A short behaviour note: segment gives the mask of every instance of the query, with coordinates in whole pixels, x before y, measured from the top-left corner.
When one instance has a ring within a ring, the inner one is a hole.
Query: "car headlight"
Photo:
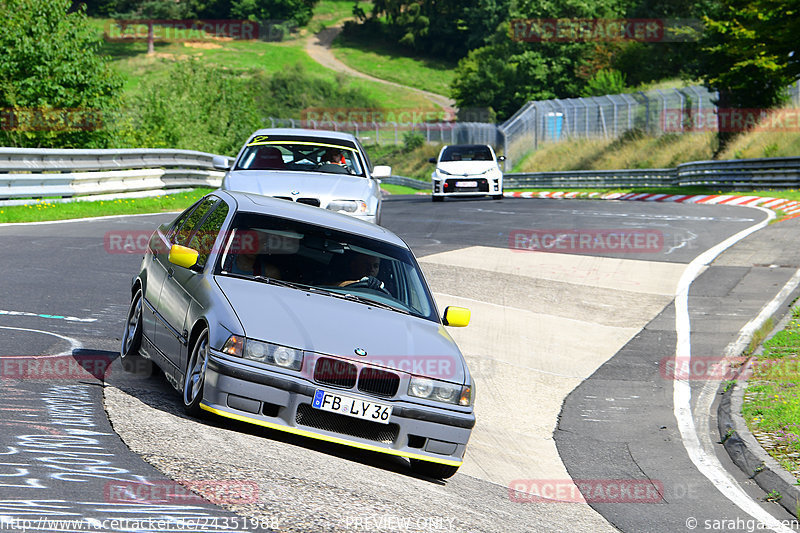
[[[240,357],[250,360],[277,366],[288,369],[295,370],[301,370],[303,361],[303,351],[276,344],[268,343],[251,339],[245,339],[238,336],[232,335],[226,342],[222,349],[223,353]]]
[[[350,214],[362,214],[367,213],[367,205],[365,201],[361,200],[333,200],[327,205],[327,209],[338,212],[342,212]]]
[[[427,378],[417,377],[412,377],[409,384],[408,395],[412,396],[455,405],[468,406],[472,404],[472,389],[468,386],[463,386]]]

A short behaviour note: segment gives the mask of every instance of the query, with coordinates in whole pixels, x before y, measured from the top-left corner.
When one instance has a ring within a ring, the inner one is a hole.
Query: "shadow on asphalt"
[[[159,368],[148,361],[142,361],[129,371],[124,370],[117,353],[104,351],[82,350],[80,356],[107,357],[111,353],[116,362],[110,365],[104,377],[104,385],[115,387],[140,401],[149,407],[183,419],[210,426],[269,439],[278,442],[315,451],[346,460],[386,470],[439,485],[446,485],[445,481],[416,474],[410,468],[409,461],[405,458],[353,448],[348,446],[317,440],[227,418],[204,412],[198,417],[189,416],[183,410],[180,394],[168,381]]]

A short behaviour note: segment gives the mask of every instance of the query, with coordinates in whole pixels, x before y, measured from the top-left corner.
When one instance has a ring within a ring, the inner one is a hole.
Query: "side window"
[[[186,218],[184,223],[174,228],[170,235],[171,242],[181,245],[187,246],[193,230],[211,208],[219,199],[212,196],[202,201],[199,206],[190,213]]]
[[[373,164],[364,148],[358,140],[356,140],[356,146],[358,150],[363,157],[368,170],[371,173],[373,170]]]
[[[194,204],[185,210],[171,225],[168,229],[166,233],[167,238],[170,242],[174,242],[174,238],[176,234],[183,225],[187,218],[198,205],[199,205],[200,201],[199,201]]]
[[[218,205],[205,219],[197,229],[192,236],[188,246],[198,251],[199,253],[197,264],[200,268],[204,267],[213,248],[215,242],[229,211],[229,207],[224,201],[220,201]]]

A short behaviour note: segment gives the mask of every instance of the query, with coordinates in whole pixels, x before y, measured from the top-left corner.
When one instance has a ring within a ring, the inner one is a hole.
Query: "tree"
[[[191,15],[191,6],[187,1],[182,2],[173,0],[118,0],[116,6],[119,11],[112,16],[118,20],[144,21],[148,29],[148,54],[153,54],[155,50],[154,45],[155,38],[154,33],[155,20],[164,20],[184,19]]]
[[[768,109],[780,104],[786,99],[786,87],[800,78],[800,52],[797,45],[797,37],[800,33],[800,7],[795,0],[722,0],[718,9],[705,18],[707,29],[701,44],[701,52],[694,66],[708,87],[719,91],[718,107],[724,110],[737,109]],[[738,132],[730,130],[730,125],[723,123],[729,113],[719,113],[719,152],[723,149]]]
[[[382,16],[386,17],[389,32],[395,41],[418,52],[449,59],[461,59],[471,50],[484,45],[507,15],[511,4],[509,0],[377,0],[373,4],[371,15],[373,21]]]
[[[75,12],[67,13],[71,6],[70,0],[0,0],[0,12],[4,16],[0,30],[0,110],[5,110],[5,122],[0,118],[0,144],[15,146],[80,147],[102,146],[107,140],[107,132],[100,126],[105,113],[118,107],[118,96],[123,82],[98,52],[102,42],[99,35],[89,24],[82,8]]]
[[[503,120],[508,118],[529,100],[572,97],[579,94],[585,82],[578,74],[581,67],[586,63],[585,59],[595,48],[594,43],[578,42],[526,42],[518,40],[516,35],[512,34],[512,21],[519,19],[588,18],[619,18],[626,7],[626,0],[597,0],[593,2],[572,2],[561,0],[518,0],[506,23],[499,27],[489,40],[486,46],[471,51],[468,56],[460,61],[451,88],[451,93],[459,107],[492,107],[497,113],[497,118]]]
[[[313,14],[313,9],[319,0],[233,0],[231,10],[231,17],[263,21],[292,21],[301,26],[307,25]]]

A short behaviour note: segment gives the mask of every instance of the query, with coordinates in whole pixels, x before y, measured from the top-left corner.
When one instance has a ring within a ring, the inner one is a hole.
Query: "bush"
[[[257,85],[251,77],[239,75],[219,67],[210,67],[194,61],[177,63],[175,68],[167,80],[143,80],[142,95],[133,99],[130,116],[127,121],[120,121],[121,137],[134,146],[157,148],[192,149],[221,154],[235,154],[243,142],[253,131],[261,126],[261,119],[253,95]]]
[[[167,79],[146,79],[142,81],[141,95],[132,99],[126,113],[120,113],[115,122],[114,138],[116,147],[138,147],[188,149],[231,155],[237,152],[246,138],[255,130],[264,127],[267,117],[300,118],[302,110],[316,107],[335,108],[373,108],[377,105],[358,88],[349,87],[346,83],[310,75],[299,66],[270,76],[262,72],[251,71],[239,72],[190,60],[177,62]]]
[[[421,133],[410,131],[403,134],[403,148],[405,152],[410,152],[415,150],[423,146],[425,142],[425,137]]]
[[[588,97],[618,94],[624,93],[627,89],[625,78],[623,74],[618,71],[611,69],[601,69],[592,76],[588,81],[586,86],[583,91],[582,96]]]

